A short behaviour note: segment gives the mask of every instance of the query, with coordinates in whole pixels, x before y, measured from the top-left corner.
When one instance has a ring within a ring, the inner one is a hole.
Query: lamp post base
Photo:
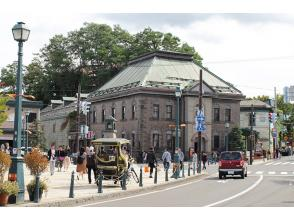
[[[12,173],[16,174],[16,180],[18,184],[19,188],[19,192],[16,198],[16,203],[19,203],[24,202],[24,194],[25,190],[24,183],[24,172],[23,165],[24,161],[23,157],[20,157],[14,156],[10,159],[12,159],[12,163],[10,168],[9,170],[9,174],[13,174]]]

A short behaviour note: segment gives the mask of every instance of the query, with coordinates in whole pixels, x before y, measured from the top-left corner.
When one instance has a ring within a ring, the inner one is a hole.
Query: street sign
[[[195,131],[200,132],[202,132],[206,130],[205,123],[205,119],[204,112],[202,111],[198,111],[196,116],[195,117]]]

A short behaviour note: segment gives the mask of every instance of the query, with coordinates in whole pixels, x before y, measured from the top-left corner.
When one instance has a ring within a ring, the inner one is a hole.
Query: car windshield
[[[221,154],[221,160],[240,160],[241,158],[241,154],[238,152],[225,152]]]

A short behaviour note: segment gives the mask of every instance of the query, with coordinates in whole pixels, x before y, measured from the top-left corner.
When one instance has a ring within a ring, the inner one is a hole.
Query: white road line
[[[78,207],[85,207],[89,206],[102,204],[107,203],[114,202],[122,200],[144,196],[157,193],[166,191],[182,187],[183,186],[190,185],[194,183],[196,183],[202,181],[208,177],[215,175],[217,173],[210,175],[205,178],[195,181],[183,184],[182,184],[172,187],[160,190],[158,190],[141,194],[125,197],[109,200],[98,202],[88,204],[77,206]]]
[[[289,173],[287,172],[282,172],[279,174],[286,175]]]
[[[247,174],[251,174],[252,172],[251,171],[247,171]]]
[[[271,162],[264,165],[266,165],[267,166],[273,164],[275,162]]]
[[[290,164],[290,162],[284,162],[283,165]]]
[[[263,174],[263,171],[257,171],[256,174]]]
[[[294,165],[294,162],[290,163],[293,165]]]
[[[236,198],[245,194],[253,189],[259,185],[263,179],[263,175],[260,175],[260,177],[255,183],[245,190],[239,193],[235,194],[235,195],[220,201],[204,206],[205,207],[210,207],[215,206],[228,201]]]
[[[294,175],[294,172],[291,173]]]
[[[281,164],[283,162],[278,162],[273,164],[274,166],[277,165]]]
[[[272,175],[276,173],[275,171],[269,171],[268,174]]]

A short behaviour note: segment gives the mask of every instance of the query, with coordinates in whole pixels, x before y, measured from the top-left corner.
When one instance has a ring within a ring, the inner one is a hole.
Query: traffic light
[[[268,118],[269,118],[269,122],[272,123],[272,114],[274,114],[270,112],[268,115],[269,115]]]
[[[249,114],[250,118],[250,126],[256,126],[256,113],[254,112],[252,112]]]

